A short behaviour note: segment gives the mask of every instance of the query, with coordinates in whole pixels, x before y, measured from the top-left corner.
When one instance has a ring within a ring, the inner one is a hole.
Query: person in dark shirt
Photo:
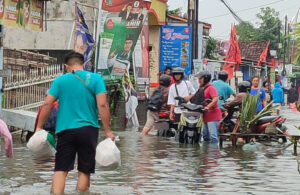
[[[167,111],[169,110],[169,106],[167,104],[169,91],[169,87],[171,82],[171,78],[167,75],[162,75],[160,78],[160,86],[158,87],[163,87],[163,104],[160,110],[161,111]],[[149,132],[154,126],[155,120],[156,122],[159,118],[158,116],[158,112],[153,112],[155,111],[148,110],[147,113],[147,120],[145,125],[142,131],[143,136],[144,135],[147,135]]]

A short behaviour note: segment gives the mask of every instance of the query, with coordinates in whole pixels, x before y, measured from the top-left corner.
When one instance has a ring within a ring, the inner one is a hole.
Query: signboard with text
[[[160,72],[163,72],[167,66],[168,67],[172,68],[179,67],[184,68],[187,75],[191,75],[191,62],[192,40],[192,28],[189,26],[170,26],[166,25],[168,26],[162,26],[161,29],[161,36],[160,59]]]
[[[43,5],[44,7],[43,1],[35,0],[0,0],[0,24],[7,26],[17,27],[21,27],[37,31],[43,31]]]

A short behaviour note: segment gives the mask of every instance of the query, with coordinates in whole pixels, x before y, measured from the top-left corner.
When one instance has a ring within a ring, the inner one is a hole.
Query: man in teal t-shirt
[[[84,56],[73,51],[66,56],[65,61],[67,73],[56,78],[53,82],[48,93],[39,118],[36,131],[41,130],[46,120],[49,115],[54,101],[58,100],[59,102],[56,124],[57,144],[56,149],[55,172],[53,178],[52,193],[57,194],[63,194],[64,190],[66,177],[69,171],[74,169],[74,164],[76,153],[78,157],[78,177],[77,190],[82,191],[88,190],[90,181],[90,174],[95,172],[95,155],[98,138],[98,134],[100,126],[98,123],[98,115],[100,115],[102,123],[106,133],[106,137],[114,140],[114,136],[110,128],[110,115],[107,101],[105,84],[101,76],[97,74],[88,72],[83,70]]]
[[[219,80],[213,82],[212,84],[216,87],[218,95],[218,106],[221,108],[223,108],[223,105],[228,98],[232,95],[234,95],[234,91],[233,90],[227,82],[226,82],[228,78],[228,73],[225,71],[220,71],[218,74],[218,78]],[[221,95],[224,98],[220,99]]]

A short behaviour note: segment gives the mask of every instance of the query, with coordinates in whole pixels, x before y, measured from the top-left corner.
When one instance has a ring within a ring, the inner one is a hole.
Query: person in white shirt
[[[179,101],[174,98],[179,97],[180,97],[185,100],[183,101],[185,102],[189,102],[190,100],[194,95],[196,91],[195,90],[190,82],[188,81],[183,80],[184,76],[184,69],[182,68],[175,68],[172,70],[172,74],[175,81],[175,83],[171,85],[169,92],[168,101],[168,103],[166,104],[170,105],[170,118],[171,120],[175,120],[175,107],[179,105]]]

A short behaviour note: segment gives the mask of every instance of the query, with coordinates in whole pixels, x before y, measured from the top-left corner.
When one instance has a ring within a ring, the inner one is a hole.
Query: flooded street
[[[122,166],[114,171],[102,171],[97,168],[96,172],[92,177],[92,183],[89,194],[210,194],[230,194],[234,192],[238,194],[270,194],[279,193],[300,194],[300,187],[299,183],[300,175],[297,170],[297,162],[296,157],[292,155],[292,146],[284,151],[280,150],[283,146],[277,143],[264,147],[260,151],[248,152],[241,149],[233,150],[229,142],[225,142],[223,149],[219,149],[217,145],[204,143],[199,146],[187,146],[178,144],[173,138],[162,138],[152,135],[144,137],[134,130],[128,130],[115,132],[121,139],[117,144],[121,152],[122,162]],[[15,141],[14,146],[14,158],[10,159],[6,158],[3,152],[1,152],[0,159],[0,194],[49,194],[54,164],[54,159],[47,162],[42,162],[34,160],[26,146],[19,141]],[[71,171],[68,177],[66,188],[66,194],[72,194],[76,193],[75,189],[77,176],[75,171]],[[288,121],[291,126],[295,121],[292,123]]]

